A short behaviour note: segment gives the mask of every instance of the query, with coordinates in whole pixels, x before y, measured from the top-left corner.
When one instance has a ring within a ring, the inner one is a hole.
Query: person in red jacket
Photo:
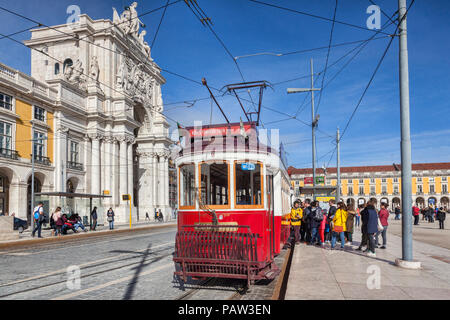
[[[379,234],[381,233],[383,241],[383,245],[379,248],[382,249],[386,249],[386,245],[387,241],[386,236],[388,224],[389,212],[387,208],[387,204],[385,203],[381,203],[381,208],[378,214],[381,223],[383,227],[383,230],[377,233],[377,247],[379,244],[379,240],[378,242]]]
[[[414,225],[419,225],[419,220],[420,210],[415,204],[412,208],[414,219]]]

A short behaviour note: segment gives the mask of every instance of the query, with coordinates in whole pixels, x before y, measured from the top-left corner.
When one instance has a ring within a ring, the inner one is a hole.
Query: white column
[[[164,191],[165,197],[165,204],[168,208],[169,206],[169,162],[167,157],[165,157],[164,162],[164,179],[165,193]]]
[[[133,188],[134,190],[133,179],[133,142],[130,138],[128,145],[127,146],[127,170],[128,188],[128,192],[132,197],[132,199],[134,199]]]
[[[120,174],[119,159],[119,145],[118,140],[114,139],[112,144],[112,148],[113,152],[112,159],[113,166],[112,173],[112,191],[113,189],[112,200],[114,205],[118,205],[120,203],[119,198],[119,180]]]
[[[104,140],[105,142],[105,150],[104,155],[105,159],[104,163],[105,165],[104,169],[105,175],[105,180],[104,190],[109,190],[111,196],[112,194],[112,175],[113,169],[112,164],[113,148],[113,144],[112,139],[109,137]],[[112,203],[111,199],[107,199],[104,203],[108,203],[112,204]]]
[[[121,201],[121,197],[123,194],[127,194],[128,188],[127,183],[128,185],[127,172],[127,142],[124,137],[120,140],[120,144],[119,167],[120,173],[119,188],[120,192],[119,193],[119,201]]]
[[[158,158],[156,152],[153,157],[153,202],[154,208],[157,208],[158,204],[159,206],[158,195],[159,191],[158,190],[159,185],[158,183],[159,179],[158,172]]]
[[[100,164],[101,166],[100,159],[100,139],[99,137],[95,135],[96,136],[91,136],[92,141],[91,162],[91,192],[94,194],[100,194]]]
[[[158,193],[158,199],[159,203],[157,204],[161,207],[164,207],[165,203],[165,197],[164,193],[165,189],[164,181],[165,183],[164,175],[165,177],[164,168],[164,156],[161,154],[160,153],[159,159],[159,163],[158,174],[159,178]]]

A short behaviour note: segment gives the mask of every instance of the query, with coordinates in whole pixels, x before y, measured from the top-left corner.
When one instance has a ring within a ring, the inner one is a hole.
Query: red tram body
[[[188,276],[195,277],[245,278],[250,283],[256,280],[273,278],[280,272],[274,261],[274,257],[279,254],[289,235],[289,201],[290,191],[288,175],[277,151],[260,142],[254,123],[238,124],[215,125],[198,128],[186,128],[184,136],[186,144],[175,161],[178,173],[178,228],[174,258],[176,275],[181,276],[185,282]]]

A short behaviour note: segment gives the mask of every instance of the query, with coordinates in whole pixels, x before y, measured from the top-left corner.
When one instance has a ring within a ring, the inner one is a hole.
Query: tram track
[[[242,285],[236,286],[235,280],[230,279],[214,278],[208,278],[197,284],[195,288],[193,288],[189,291],[177,297],[175,300],[190,300],[195,297],[195,295],[203,290],[219,290],[223,291],[224,287],[228,288],[232,286],[234,287],[234,292],[224,300],[235,300],[245,294],[246,290],[246,285]],[[215,287],[221,287],[221,289],[215,289]]]
[[[162,254],[158,255],[158,253],[162,253],[174,249],[171,247],[159,250],[149,252],[149,257],[142,259],[142,254],[138,253],[148,250],[146,249],[140,250],[136,252],[137,256],[126,258],[129,259],[138,259],[138,261],[132,262],[109,268],[104,270],[100,270],[86,274],[81,273],[79,279],[85,279],[94,276],[108,273],[129,267],[128,270],[132,270],[136,265],[145,264],[152,260],[158,261],[163,259],[172,255],[172,253]],[[67,283],[67,279],[55,281],[48,283],[12,292],[5,294],[0,294],[0,299],[10,298],[16,295],[24,293],[28,293]],[[67,276],[67,268],[64,269],[61,269],[54,272],[41,275],[0,285],[0,287],[6,287],[15,285],[28,283],[45,278]],[[91,262],[90,265],[81,266],[80,271],[87,270],[85,269],[100,267],[104,268],[105,260],[112,260],[107,263],[118,263],[115,259],[119,256],[114,256],[115,257],[110,257]],[[166,243],[159,246],[172,246],[172,243]],[[124,257],[128,254],[124,254],[122,255],[118,255]],[[129,253],[128,255],[132,255],[134,253]]]

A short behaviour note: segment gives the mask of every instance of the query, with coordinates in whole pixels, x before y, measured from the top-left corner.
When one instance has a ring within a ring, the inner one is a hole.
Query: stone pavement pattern
[[[360,251],[354,251],[360,242],[360,233],[357,229],[354,234],[354,246],[347,245],[346,251],[322,249],[316,246],[308,246],[304,244],[296,245],[290,271],[285,299],[289,300],[300,299],[325,299],[329,300],[346,299],[406,300],[417,299],[429,299],[433,300],[450,299],[450,250],[434,245],[413,240],[414,259],[422,262],[422,270],[408,270],[397,267],[394,263],[396,258],[401,258],[401,238],[390,232],[388,227],[388,241],[387,250],[376,249],[376,257],[369,257]],[[374,271],[378,266],[380,274],[380,289],[369,289],[368,282],[370,286],[374,284],[373,279]],[[450,230],[428,229],[431,237],[435,237],[439,231],[442,236],[447,237]],[[398,221],[391,221],[392,229],[397,230]],[[340,246],[339,242],[336,247]]]

